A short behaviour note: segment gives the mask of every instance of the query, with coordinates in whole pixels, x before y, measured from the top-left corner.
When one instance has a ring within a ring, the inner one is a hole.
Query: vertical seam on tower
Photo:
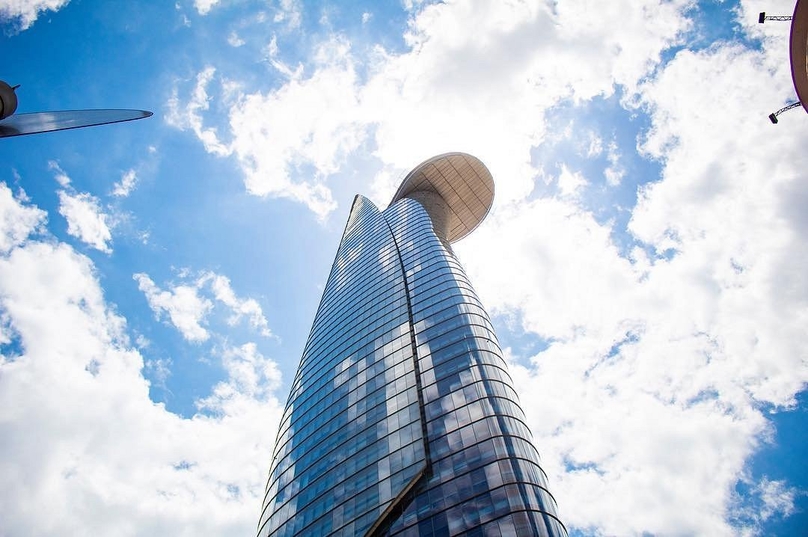
[[[366,537],[375,537],[381,535],[380,531],[386,531],[394,521],[389,518],[396,512],[396,507],[401,507],[401,513],[404,506],[398,505],[404,502],[407,506],[414,498],[413,493],[418,482],[431,477],[432,469],[427,430],[424,400],[423,400],[420,366],[418,362],[417,347],[415,339],[414,318],[405,268],[399,247],[394,233],[384,214],[380,213],[390,233],[399,263],[403,278],[412,353],[416,385],[416,390],[422,434],[425,462],[425,467],[393,501],[366,533]]]
[[[429,446],[424,401],[422,391],[421,375],[416,343],[413,312],[406,272],[400,250],[394,233],[384,214],[381,214],[390,232],[399,262],[402,274],[406,301],[413,361],[415,373],[416,386],[424,447],[427,475],[431,475],[431,459],[429,451]]]

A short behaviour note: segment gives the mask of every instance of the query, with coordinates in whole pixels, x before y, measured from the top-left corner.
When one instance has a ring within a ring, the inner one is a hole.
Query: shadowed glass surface
[[[44,112],[17,114],[0,121],[0,137],[9,137],[71,129],[137,120],[152,116],[152,112],[140,110],[118,109],[99,109],[97,110],[80,110]]]

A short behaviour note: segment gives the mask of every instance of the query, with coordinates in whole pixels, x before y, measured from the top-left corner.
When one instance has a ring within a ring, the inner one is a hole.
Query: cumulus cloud
[[[0,20],[5,19],[10,19],[16,21],[21,30],[26,30],[32,25],[43,12],[52,11],[57,11],[69,3],[70,0],[3,0],[0,4]]]
[[[97,250],[107,253],[112,253],[110,243],[112,239],[110,230],[107,223],[108,217],[102,210],[100,206],[100,200],[88,193],[70,193],[61,189],[58,193],[59,199],[59,212],[66,220],[68,225],[67,232]]]
[[[200,15],[206,15],[216,5],[220,3],[220,0],[194,0],[194,6]]]
[[[370,135],[375,143],[375,156],[388,168],[405,169],[436,153],[453,150],[468,151],[482,158],[497,175],[510,178],[498,186],[498,200],[522,199],[532,191],[532,177],[538,172],[531,162],[531,150],[546,135],[544,112],[559,102],[611,95],[618,84],[633,89],[660,61],[661,52],[677,42],[690,23],[682,12],[691,4],[685,0],[667,1],[616,2],[595,11],[567,3],[551,7],[540,1],[412,4],[413,13],[406,36],[407,51],[395,54],[378,47],[363,61],[356,57],[346,36],[334,35],[317,45],[305,77],[278,60],[276,42],[270,60],[290,81],[271,91],[241,95],[230,107],[231,144],[223,146],[212,131],[203,129],[193,118],[174,122],[176,126],[193,130],[210,153],[222,155],[237,154],[249,193],[290,198],[303,203],[322,218],[336,207],[327,181]],[[171,109],[177,117],[195,118],[208,96],[198,88],[185,106],[175,98]],[[200,84],[210,82],[210,67],[199,74]],[[360,80],[357,63],[367,75]],[[611,179],[616,182],[619,172],[614,168]]]
[[[731,510],[730,516],[744,526],[746,535],[764,534],[765,524],[772,519],[782,519],[794,514],[796,510],[795,503],[797,496],[806,493],[788,485],[784,480],[771,480],[767,478],[756,480],[747,475],[741,479],[741,484],[751,501],[740,503]]]
[[[242,317],[246,316],[251,326],[257,330],[261,335],[268,337],[272,335],[261,307],[255,299],[249,298],[244,299],[237,297],[231,286],[229,278],[212,272],[205,272],[197,281],[197,287],[209,285],[215,299],[228,307],[231,311],[231,315],[228,321],[232,326],[238,323]]]
[[[302,6],[300,0],[280,0],[274,18],[274,22],[279,23],[284,23],[289,30],[293,30],[299,28],[301,24],[303,15],[302,12]]]
[[[59,203],[59,212],[66,220],[68,225],[67,230],[68,234],[80,240],[86,244],[98,250],[110,254],[112,250],[110,243],[112,239],[108,215],[102,210],[100,200],[91,194],[78,192],[71,186],[71,179],[56,161],[49,161],[48,168],[55,173],[54,177],[63,189],[58,191]]]
[[[132,278],[138,283],[138,287],[145,295],[150,307],[158,318],[164,313],[168,315],[170,321],[181,333],[186,340],[193,342],[200,342],[205,341],[210,337],[209,333],[202,325],[208,313],[213,307],[212,303],[207,299],[199,296],[197,288],[189,285],[176,285],[166,290],[160,289],[145,273],[135,273]]]
[[[222,358],[223,363],[228,374],[228,380],[219,383],[214,387],[210,396],[197,402],[200,409],[211,411],[218,415],[226,415],[239,414],[244,407],[254,404],[255,400],[264,401],[269,400],[280,385],[281,376],[276,363],[262,356],[254,343],[248,343],[239,347],[229,348],[224,351]]]
[[[0,254],[6,254],[13,248],[21,244],[34,232],[46,222],[46,213],[35,207],[22,204],[13,194],[9,187],[4,183],[0,183],[0,228],[3,232],[0,236]]]
[[[597,133],[593,131],[587,133],[588,140],[588,144],[584,153],[586,157],[590,158],[599,156],[603,150],[603,141]]]
[[[310,65],[293,68],[282,62],[276,40],[270,48],[271,64],[285,77],[279,88],[240,95],[229,106],[230,141],[222,151],[199,124],[186,122],[210,153],[237,157],[249,192],[298,200],[322,218],[335,208],[329,178],[366,143],[382,166],[373,183],[374,198],[385,203],[396,185],[395,175],[429,156],[448,150],[469,151],[484,160],[497,183],[497,204],[485,225],[456,247],[490,311],[546,343],[547,349],[536,353],[512,351],[513,372],[564,519],[571,526],[598,534],[732,534],[755,531],[755,522],[732,519],[740,501],[734,491],[750,460],[774,432],[760,408],[789,409],[808,379],[805,329],[808,318],[808,281],[802,269],[808,262],[805,171],[808,161],[800,142],[808,135],[804,123],[773,131],[765,116],[793,91],[787,65],[785,38],[755,27],[757,4],[742,1],[736,13],[741,31],[759,41],[760,48],[726,42],[701,51],[674,50],[693,23],[687,16],[690,1],[622,0],[592,7],[576,2],[405,2],[411,13],[403,53],[376,48],[367,60],[360,59],[345,36],[330,36]],[[582,133],[557,133],[547,121],[547,111],[617,94],[626,113],[647,115],[651,126],[640,131],[636,147],[619,146],[610,133],[584,132],[580,156],[606,158],[606,184],[642,183],[627,228],[584,208],[581,194],[601,179],[560,162],[557,197],[534,192],[540,170],[532,151],[551,135],[576,136]],[[763,478],[756,493],[769,516],[791,512],[794,499],[786,485]],[[628,158],[646,158],[661,168],[658,177],[629,178]],[[204,87],[176,109],[197,118],[208,98]],[[206,69],[198,79],[206,84],[213,80]]]
[[[319,69],[309,79],[294,78],[278,91],[266,95],[256,94],[245,96],[230,112],[230,124],[234,137],[232,146],[246,175],[245,185],[252,194],[286,197],[302,202],[322,219],[336,207],[330,190],[323,182],[326,177],[336,172],[347,155],[358,147],[365,135],[356,101],[357,76],[351,63],[346,41],[336,40],[323,45],[317,54]],[[298,169],[310,166],[314,172],[314,178],[304,178]]]
[[[575,197],[581,189],[586,186],[587,182],[585,178],[579,173],[572,172],[563,164],[558,179],[558,187],[560,195],[566,197],[568,196]]]
[[[65,188],[69,186],[71,182],[69,177],[65,171],[61,168],[58,162],[52,160],[48,162],[48,169],[49,169],[55,172],[54,177],[61,187]]]
[[[207,151],[220,156],[236,154],[245,176],[245,187],[254,195],[290,198],[303,203],[322,219],[336,207],[330,190],[323,182],[327,176],[336,172],[347,154],[358,147],[364,137],[364,129],[356,117],[356,76],[348,54],[348,43],[337,39],[322,45],[317,55],[318,70],[311,78],[301,79],[298,72],[273,58],[278,52],[270,47],[270,62],[292,80],[275,93],[242,95],[230,112],[230,129],[234,139],[228,144],[220,141],[214,128],[203,128],[200,111],[208,109],[207,85],[212,81],[215,70],[209,67],[198,75],[196,88],[187,103],[181,104],[176,95],[170,100],[168,122],[176,127],[192,130],[202,141]],[[298,170],[306,166],[314,167],[314,177],[302,177]]]
[[[210,271],[204,271],[194,278],[188,271],[183,271],[180,276],[183,283],[169,285],[167,289],[161,289],[144,273],[136,273],[133,277],[138,283],[139,289],[144,293],[150,306],[158,318],[164,313],[168,314],[170,322],[178,329],[186,340],[196,342],[207,341],[211,334],[208,324],[208,316],[213,311],[215,303],[224,304],[229,314],[227,324],[233,326],[240,322],[242,318],[246,318],[250,326],[262,336],[269,337],[273,336],[261,307],[254,298],[242,298],[236,295],[231,285],[230,278]]]
[[[203,126],[202,112],[208,111],[210,98],[207,92],[207,87],[213,78],[216,70],[212,67],[207,67],[196,76],[196,84],[187,103],[180,104],[177,87],[175,87],[167,105],[168,110],[164,120],[170,125],[182,129],[191,129],[202,142],[207,152],[220,156],[227,156],[233,151],[230,147],[219,139],[217,129]]]
[[[794,503],[797,490],[793,487],[787,486],[784,481],[779,481],[764,479],[757,486],[757,490],[762,501],[763,506],[758,515],[760,519],[765,521],[775,515],[786,516],[791,515],[794,511]]]
[[[609,165],[604,171],[604,175],[609,186],[618,186],[625,175],[625,169],[621,166],[619,149],[614,141],[609,144],[607,152],[607,158]]]
[[[489,223],[457,248],[485,302],[493,312],[515,319],[523,330],[537,334],[549,343],[549,349],[511,364],[529,421],[551,477],[551,485],[566,523],[610,534],[689,534],[733,535],[737,531],[723,515],[739,500],[732,494],[750,456],[760,448],[772,431],[760,408],[763,403],[787,408],[807,380],[804,325],[807,311],[804,294],[792,295],[771,288],[789,266],[788,252],[805,251],[805,243],[758,242],[751,226],[725,229],[726,212],[711,215],[711,226],[700,228],[709,240],[685,239],[674,259],[651,258],[639,248],[627,260],[612,243],[610,226],[601,224],[570,200],[543,199],[494,213]],[[789,497],[781,495],[773,508],[787,513]],[[749,206],[737,209],[749,215]],[[687,521],[678,515],[687,510]]]
[[[791,513],[795,491],[764,476],[750,497],[758,497],[757,517],[736,516],[741,502],[734,487],[745,478],[750,457],[764,446],[774,431],[760,408],[789,409],[808,380],[805,324],[808,319],[808,278],[801,269],[808,260],[808,226],[797,206],[808,198],[804,178],[808,163],[800,142],[808,133],[805,123],[791,126],[790,132],[771,130],[766,123],[767,109],[790,85],[781,37],[764,37],[761,51],[726,43],[700,52],[684,50],[646,81],[639,84],[629,106],[650,112],[651,126],[640,142],[640,151],[661,164],[661,175],[640,190],[627,231],[599,221],[573,198],[545,198],[498,207],[482,228],[457,247],[486,305],[526,331],[541,336],[549,348],[533,355],[513,353],[512,370],[564,519],[569,525],[602,534],[691,534],[730,535],[757,532],[762,518]],[[626,252],[615,245],[614,235],[625,235],[633,246]]]
[[[116,197],[124,198],[129,196],[134,189],[137,183],[137,176],[135,170],[131,169],[123,173],[120,180],[113,185],[112,195]]]
[[[372,115],[377,122],[375,154],[388,164],[407,169],[428,155],[450,150],[465,150],[481,158],[497,177],[509,178],[497,183],[497,203],[525,198],[533,189],[533,178],[539,171],[531,160],[531,151],[549,134],[544,113],[559,103],[612,95],[618,85],[632,87],[659,62],[661,51],[677,42],[689,24],[682,13],[689,3],[646,0],[639,2],[612,2],[595,10],[578,3],[507,2],[434,3],[420,9],[412,20],[407,38],[410,51],[384,58],[377,74],[367,84],[364,102],[373,107]]]
[[[106,305],[92,262],[66,244],[52,240],[38,241],[20,234],[16,220],[4,218],[0,220],[0,237],[13,237],[13,247],[0,256],[0,311],[20,341],[21,355],[0,354],[0,481],[0,517],[7,535],[47,534],[144,535],[245,534],[255,530],[256,508],[263,494],[265,470],[281,407],[272,390],[278,383],[277,368],[250,345],[225,349],[221,357],[228,378],[200,403],[205,410],[186,420],[149,400],[149,385],[142,375],[143,359],[126,336],[126,321]],[[18,202],[9,214],[22,214],[35,209]],[[9,213],[4,185],[0,189],[4,215]],[[48,505],[49,516],[39,516],[43,505]],[[29,215],[28,230],[37,228]]]
[[[243,46],[246,42],[234,31],[229,34],[227,41],[229,45],[235,48]]]

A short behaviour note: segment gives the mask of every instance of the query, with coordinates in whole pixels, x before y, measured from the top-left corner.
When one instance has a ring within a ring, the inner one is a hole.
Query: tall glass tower
[[[408,174],[388,208],[382,211],[363,196],[356,196],[283,415],[271,465],[258,531],[259,537],[397,535],[566,536],[534,446],[490,321],[450,246],[468,234],[482,221],[492,205],[494,186],[490,171],[476,158],[466,154],[451,153],[431,158]]]

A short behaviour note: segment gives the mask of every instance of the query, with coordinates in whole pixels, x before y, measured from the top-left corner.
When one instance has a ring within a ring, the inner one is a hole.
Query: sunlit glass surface
[[[17,114],[0,121],[0,137],[8,137],[71,129],[129,121],[150,117],[153,113],[141,110],[119,109],[99,109],[97,110],[83,110],[63,111]]]

